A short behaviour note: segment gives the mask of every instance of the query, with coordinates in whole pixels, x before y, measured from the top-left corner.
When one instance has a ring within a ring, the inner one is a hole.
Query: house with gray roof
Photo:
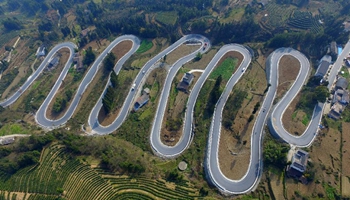
[[[316,76],[324,78],[328,71],[329,70],[330,62],[326,61],[327,60],[322,60],[319,65],[315,74],[315,76]]]
[[[346,90],[348,86],[348,82],[344,77],[340,77],[337,81],[335,88],[336,89]]]
[[[291,166],[290,164],[287,168],[287,175],[295,178],[301,178],[306,170],[309,156],[308,152],[298,149],[296,153],[293,156]]]
[[[177,86],[177,89],[184,92],[187,92],[188,89],[190,84],[191,84],[194,78],[194,75],[190,73],[185,73],[181,81]]]

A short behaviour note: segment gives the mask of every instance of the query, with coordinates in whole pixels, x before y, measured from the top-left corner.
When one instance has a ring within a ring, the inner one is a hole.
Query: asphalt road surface
[[[170,90],[172,80],[175,76],[179,67],[180,67],[187,62],[195,58],[196,54],[199,52],[204,53],[210,47],[208,47],[203,50],[204,43],[207,42],[208,45],[209,40],[201,35],[192,34],[184,36],[150,60],[143,66],[139,73],[136,77],[133,83],[136,85],[134,90],[131,90],[131,84],[129,92],[117,117],[110,125],[106,126],[102,126],[98,121],[98,114],[102,106],[102,98],[105,92],[101,95],[97,103],[94,107],[89,116],[88,123],[91,128],[92,133],[100,135],[108,134],[114,131],[120,127],[126,118],[129,112],[133,106],[133,103],[142,82],[146,77],[149,71],[152,70],[153,66],[166,55],[167,55],[173,51],[182,44],[187,41],[196,41],[201,42],[201,47],[196,51],[180,59],[171,67],[166,79],[166,83],[163,89],[160,102],[167,101],[168,93],[164,94],[164,92]],[[154,122],[153,127],[155,127],[154,123],[155,124],[162,121],[157,112]],[[166,103],[160,103],[158,106],[158,110],[165,109]],[[122,65],[123,63],[117,63],[117,75]],[[151,139],[154,134],[152,130]],[[152,138],[151,143],[152,145]]]
[[[70,67],[71,57],[70,58],[70,62],[67,63],[64,69],[58,79],[56,83],[36,113],[35,118],[36,121],[39,125],[48,129],[53,129],[65,124],[72,116],[83,94],[93,79],[100,67],[103,60],[112,49],[118,44],[123,41],[127,41],[128,40],[133,42],[132,48],[119,60],[119,63],[123,63],[139,48],[140,42],[138,38],[132,35],[125,35],[117,38],[100,54],[88,71],[79,86],[72,101],[71,102],[66,112],[61,118],[53,120],[47,118],[46,116],[48,107],[53,98],[57,92],[68,71]]]
[[[76,45],[70,42],[66,42],[57,45],[49,52],[41,64],[36,71],[31,74],[27,79],[25,83],[21,86],[19,90],[18,90],[11,96],[4,101],[0,102],[0,106],[5,107],[6,107],[12,104],[22,95],[24,91],[26,91],[29,87],[37,78],[45,68],[53,57],[60,49],[64,48],[68,48],[70,51],[70,56],[67,63],[66,64],[65,69],[70,67],[71,63],[72,65],[72,60],[74,49],[77,48]],[[60,78],[63,75],[61,74]],[[55,86],[58,83],[56,82]]]
[[[243,61],[229,80],[215,107],[213,118],[210,127],[205,165],[207,175],[210,181],[224,193],[229,194],[242,194],[253,190],[259,181],[262,169],[262,138],[266,121],[269,116],[268,125],[272,134],[293,145],[301,147],[309,146],[316,136],[318,125],[322,117],[323,103],[316,104],[311,121],[305,132],[300,136],[293,136],[284,129],[281,118],[286,109],[305,84],[310,68],[308,59],[302,53],[290,48],[280,48],[273,52],[266,61],[267,77],[270,85],[255,122],[251,136],[251,150],[250,163],[246,174],[239,180],[231,180],[224,176],[220,169],[218,154],[220,140],[222,113],[226,102],[234,86],[241,78],[251,62],[251,55],[248,49],[241,45],[233,44],[223,46],[216,54],[203,72],[194,86],[188,99],[185,115],[183,133],[178,143],[174,146],[166,146],[161,141],[161,129],[168,98],[173,80],[181,66],[194,58],[198,52],[205,53],[210,47],[209,40],[201,35],[192,34],[184,36],[146,63],[134,80],[135,90],[130,89],[118,116],[110,126],[101,126],[98,121],[98,114],[102,106],[102,99],[110,82],[106,86],[98,101],[90,113],[88,121],[93,134],[103,135],[108,134],[119,128],[126,118],[132,107],[137,93],[141,91],[142,85],[149,71],[153,69],[158,61],[187,41],[196,41],[201,43],[200,48],[190,54],[179,59],[169,70],[162,91],[150,134],[150,144],[155,154],[162,157],[171,158],[178,156],[190,145],[193,134],[193,114],[196,101],[203,84],[222,57],[228,52],[237,51],[243,55]],[[72,101],[66,113],[59,119],[51,120],[46,117],[47,108],[60,87],[71,65],[75,44],[68,42],[62,43],[54,47],[48,54],[40,66],[12,96],[0,103],[4,107],[11,105],[26,91],[47,65],[56,52],[63,48],[69,48],[70,56],[64,68],[55,84],[41,106],[36,113],[35,120],[39,125],[48,129],[53,129],[65,124],[72,116],[83,94],[93,79],[99,69],[104,58],[116,45],[123,41],[130,40],[133,44],[131,50],[120,59],[114,68],[115,72],[118,74],[126,60],[140,47],[140,40],[132,35],[125,35],[115,39],[99,56],[95,61],[80,84]],[[299,60],[301,68],[295,82],[280,101],[272,108],[278,85],[278,66],[282,55],[291,55]],[[340,68],[342,60],[350,51],[350,43],[348,42],[331,71],[328,82],[333,83]],[[207,47],[203,48],[206,43]]]

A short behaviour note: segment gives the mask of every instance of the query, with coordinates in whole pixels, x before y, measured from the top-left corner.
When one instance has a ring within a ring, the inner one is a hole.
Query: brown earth
[[[175,146],[182,136],[183,130],[183,121],[178,131],[171,131],[166,128],[166,121],[172,119],[174,120],[178,118],[184,118],[184,110],[186,107],[189,94],[178,90],[178,94],[177,94],[174,102],[170,106],[170,99],[168,99],[168,103],[167,106],[166,111],[164,114],[162,127],[161,132],[161,141],[165,144],[169,146]],[[193,81],[189,89],[189,90],[192,89],[199,77],[200,77],[201,73],[197,72],[193,73],[194,77]],[[172,83],[172,91],[176,86],[175,82],[180,82],[182,78],[183,74],[184,73],[177,73],[179,74],[175,77],[176,81]]]
[[[217,52],[218,51],[217,48],[214,47],[204,54],[203,54],[202,58],[198,61],[191,61],[187,63],[184,65],[184,69],[205,69],[214,56]]]
[[[346,143],[346,139],[344,137],[350,136],[350,133],[346,133],[344,130],[349,130],[350,126],[350,123],[343,123],[343,142],[341,139],[341,133],[333,127],[330,129],[325,129],[321,130],[313,144],[310,148],[306,149],[309,153],[309,163],[307,168],[308,172],[313,171],[315,172],[314,180],[305,185],[292,178],[285,177],[284,187],[280,187],[281,181],[279,176],[273,176],[269,173],[269,177],[273,194],[276,199],[323,199],[327,198],[327,194],[326,187],[334,188],[337,194],[340,194],[341,185],[343,189],[342,192],[348,192],[348,175],[344,174],[349,172],[348,167],[348,158],[344,157],[347,151],[344,147]],[[340,182],[342,174],[346,181],[345,188]],[[340,153],[341,143],[343,143],[343,157],[341,160]],[[266,177],[264,177],[261,183],[266,182]],[[282,198],[281,194],[285,194],[286,198]],[[268,173],[264,173],[264,175]]]
[[[47,109],[46,114],[47,118],[50,119],[57,119],[63,116],[63,115],[69,107],[70,103],[71,102],[67,102],[67,104],[64,110],[58,114],[54,113],[53,108],[54,102],[55,104],[56,99],[59,95],[58,94],[62,93],[63,90],[66,85],[70,85],[66,78],[62,83],[60,88],[54,97],[51,101]],[[59,73],[58,71],[57,74],[60,74],[69,58],[70,54],[70,53],[69,49],[65,48],[60,50],[59,50],[57,54],[61,56],[60,57],[59,64],[54,68],[58,69]],[[72,98],[73,100],[73,95]]]
[[[183,121],[178,131],[171,131],[166,128],[166,122],[171,119],[175,120],[176,119],[184,117],[184,110],[186,106],[189,94],[179,91],[173,103],[168,98],[168,102],[165,114],[164,114],[161,132],[161,141],[168,146],[175,146],[182,136],[183,130]],[[187,72],[191,69],[205,69],[217,51],[215,49],[208,52],[208,53],[203,55],[201,60],[197,61],[190,61],[189,63],[184,65],[184,68]],[[185,54],[183,55],[189,54],[198,48],[200,46],[186,45],[181,45],[180,47],[167,56],[166,61],[168,64],[169,60],[174,62],[179,58],[172,57],[168,58],[174,53],[175,55],[180,54]],[[178,73],[175,79],[172,84],[171,90],[173,91],[174,89],[181,80],[183,76],[183,73]],[[193,73],[195,77],[194,78],[193,82],[190,87],[189,90],[194,86],[199,77],[200,77],[201,73]]]
[[[267,84],[265,72],[263,68],[265,61],[264,57],[261,56],[251,64],[253,66],[248,68],[241,80],[235,85],[234,89],[244,90],[249,93],[243,102],[241,109],[239,109],[233,123],[232,130],[234,131],[229,130],[222,126],[221,129],[219,152],[220,169],[226,177],[237,180],[243,177],[246,172],[249,165],[251,142],[250,144],[251,135],[254,124],[254,120],[249,123],[248,120],[257,102],[263,102],[263,96],[262,92],[266,87]],[[238,63],[241,63],[242,56],[238,53],[240,56]],[[255,113],[255,118],[258,116]]]
[[[343,198],[344,197],[350,197],[350,169],[349,165],[350,157],[350,123],[348,122],[343,122],[342,125],[342,153],[342,165],[341,163],[342,169],[341,174],[342,174],[341,178],[342,184],[341,183],[342,187],[341,189]]]
[[[292,56],[283,56],[281,59],[279,69],[279,85],[277,89],[277,94],[275,102],[283,98],[284,95],[288,90],[294,82],[299,72],[300,68],[300,64],[298,60]],[[290,133],[294,135],[298,135],[302,134],[305,130],[306,126],[301,122],[305,114],[302,110],[296,110],[296,106],[299,101],[301,93],[299,93],[292,101],[288,108],[283,115],[282,120],[285,129]],[[294,118],[293,116],[293,112],[297,112]]]
[[[196,50],[198,50],[200,46],[198,45],[189,45],[183,44],[181,45],[169,54],[166,57],[166,58],[165,62],[170,65],[173,65],[176,61],[184,56],[188,55],[195,51]]]

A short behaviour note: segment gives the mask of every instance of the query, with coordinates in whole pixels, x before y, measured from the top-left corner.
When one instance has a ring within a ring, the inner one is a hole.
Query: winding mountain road
[[[309,62],[303,54],[291,48],[280,48],[273,52],[267,60],[266,65],[267,78],[270,85],[255,122],[251,136],[251,153],[249,166],[245,175],[239,180],[230,180],[221,172],[218,153],[220,141],[222,112],[235,84],[239,81],[250,64],[252,56],[249,50],[244,46],[237,44],[224,45],[211,60],[193,87],[188,99],[185,114],[183,133],[178,143],[174,146],[166,146],[161,141],[161,129],[168,98],[173,80],[180,68],[195,57],[198,52],[205,53],[210,47],[209,40],[201,35],[192,34],[184,36],[150,60],[144,65],[134,80],[135,89],[130,91],[126,97],[118,117],[108,126],[102,126],[98,121],[98,115],[102,105],[102,99],[110,82],[106,86],[104,91],[90,113],[88,121],[92,134],[101,135],[109,134],[119,128],[127,117],[135,98],[142,87],[146,77],[159,61],[187,41],[197,42],[201,44],[197,50],[179,59],[169,69],[159,100],[150,135],[150,144],[155,154],[165,158],[173,158],[179,155],[189,147],[193,137],[193,116],[196,100],[203,85],[215,67],[223,56],[230,51],[236,51],[243,55],[243,60],[229,80],[221,96],[216,104],[209,132],[207,151],[205,162],[205,167],[208,178],[222,192],[226,194],[242,194],[253,190],[259,181],[262,168],[262,139],[266,121],[269,116],[268,125],[272,134],[293,145],[302,147],[310,145],[316,136],[318,125],[322,117],[323,104],[317,104],[310,123],[304,134],[300,136],[293,136],[284,129],[281,119],[285,110],[300,91],[307,78],[310,68]],[[4,101],[0,102],[1,106],[6,107],[15,102],[21,95],[37,78],[53,56],[62,48],[69,48],[70,56],[64,68],[55,84],[35,115],[35,120],[39,125],[48,129],[53,129],[65,124],[72,116],[80,101],[82,95],[90,84],[100,67],[103,60],[112,49],[121,42],[127,40],[133,43],[132,47],[115,65],[114,69],[117,75],[126,61],[140,47],[140,40],[132,35],[124,35],[115,39],[99,56],[88,71],[78,88],[65,114],[57,120],[51,120],[46,117],[47,109],[65,78],[72,63],[73,52],[76,47],[73,43],[67,42],[56,45],[48,54],[40,66],[12,96]],[[283,55],[290,55],[298,59],[301,67],[298,75],[293,85],[273,109],[272,108],[278,85],[278,68],[280,60]],[[331,78],[334,79],[336,72],[341,67],[337,66],[332,69]],[[350,51],[349,42],[343,51]],[[348,54],[343,52],[342,56]]]

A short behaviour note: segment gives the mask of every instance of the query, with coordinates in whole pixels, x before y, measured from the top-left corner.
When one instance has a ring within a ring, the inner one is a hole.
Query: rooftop
[[[326,74],[329,68],[330,63],[327,61],[323,60],[319,63],[321,64],[319,65],[317,70],[315,74],[315,76],[320,76],[324,77]]]
[[[292,161],[292,163],[290,167],[295,170],[299,171],[303,173],[306,170],[308,158],[309,154],[307,152],[300,149],[294,154]]]
[[[348,82],[345,78],[341,77],[337,80],[336,87],[336,88],[343,89],[343,90],[347,89],[348,85]]]

